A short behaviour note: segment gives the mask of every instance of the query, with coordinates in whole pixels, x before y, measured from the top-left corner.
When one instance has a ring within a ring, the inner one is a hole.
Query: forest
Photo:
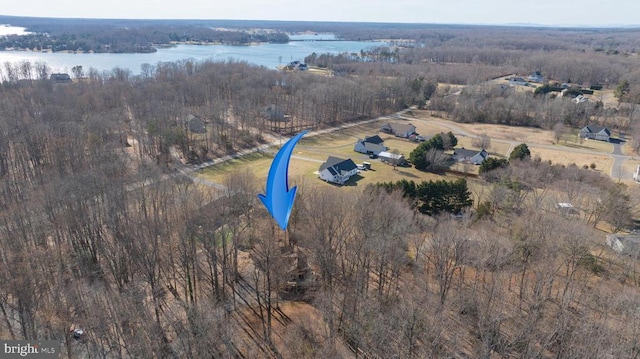
[[[604,245],[605,234],[630,232],[640,217],[638,191],[592,168],[560,165],[531,157],[524,145],[510,158],[486,167],[478,177],[442,176],[427,182],[433,151],[455,146],[453,133],[438,135],[418,146],[410,161],[423,166],[425,177],[348,189],[296,178],[298,192],[287,231],[281,231],[257,199],[265,180],[249,170],[231,170],[219,184],[199,178],[194,166],[307,129],[323,129],[419,107],[453,121],[571,129],[593,122],[621,129],[635,145],[640,135],[637,107],[640,84],[635,29],[548,29],[397,25],[397,34],[413,40],[406,45],[344,55],[309,54],[308,64],[324,68],[330,75],[299,71],[275,71],[242,62],[184,61],[143,66],[140,76],[120,67],[104,73],[89,69],[70,83],[55,83],[46,63],[3,63],[0,82],[0,339],[58,339],[65,358],[508,358],[636,358],[640,353],[640,285],[638,253],[619,255]],[[582,85],[599,84],[618,94],[612,101],[581,104],[547,94],[502,89],[487,83],[496,77],[540,71],[555,81]],[[341,24],[335,30],[365,33],[380,26]],[[560,212],[547,202],[572,202],[580,212]],[[200,120],[207,131],[193,131],[193,118]],[[285,24],[275,24],[270,29],[283,32]]]
[[[96,20],[29,18],[0,16],[0,22],[5,21],[14,25],[26,27],[31,34],[18,36],[14,35],[0,37],[0,50],[14,49],[23,50],[51,51],[56,52],[61,51],[107,53],[145,53],[157,51],[158,46],[167,46],[174,43],[191,43],[245,45],[262,42],[277,43],[286,43],[290,40],[286,33],[279,31],[254,31],[244,28],[224,29],[214,28],[215,24],[199,23],[191,21]]]

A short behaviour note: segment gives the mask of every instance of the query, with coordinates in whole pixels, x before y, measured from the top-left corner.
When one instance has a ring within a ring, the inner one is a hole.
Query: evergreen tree
[[[479,168],[479,173],[482,174],[492,170],[505,167],[508,165],[508,161],[505,159],[500,159],[492,157],[489,157],[483,161]]]
[[[614,96],[619,99],[621,99],[624,95],[628,93],[630,89],[630,85],[628,81],[629,80],[624,79],[619,83],[614,91]]]
[[[389,192],[399,189],[403,191],[403,196],[412,199],[413,206],[418,209],[421,213],[432,216],[444,212],[456,214],[461,212],[465,208],[469,207],[473,204],[466,180],[462,178],[455,181],[448,181],[444,180],[436,181],[424,181],[418,184],[413,181],[402,180],[397,182],[381,183],[377,184]]]
[[[443,133],[437,134],[427,141],[421,143],[410,153],[409,158],[410,162],[414,165],[416,169],[423,170],[427,169],[431,164],[426,155],[429,150],[434,149],[442,151],[448,150],[456,146],[458,142],[457,138],[453,134],[451,131],[446,134]]]
[[[410,153],[409,157],[409,161],[414,165],[416,169],[423,170],[427,168],[428,164],[426,158],[426,153],[428,149],[428,142],[424,142],[419,145]]]
[[[510,160],[518,159],[519,160],[525,160],[530,159],[531,155],[530,151],[528,147],[525,143],[522,143],[514,148],[509,157]]]

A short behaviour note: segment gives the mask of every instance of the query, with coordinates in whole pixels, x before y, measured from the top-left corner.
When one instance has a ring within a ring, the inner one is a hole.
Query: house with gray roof
[[[523,86],[528,86],[529,84],[529,82],[523,78],[521,77],[513,76],[515,77],[510,78],[509,81],[510,86],[514,86],[518,85]]]
[[[483,149],[479,151],[477,150],[472,150],[461,148],[457,149],[454,149],[453,159],[458,162],[466,162],[471,163],[476,165],[480,165],[488,156],[487,151]]]
[[[187,117],[186,121],[188,130],[193,133],[206,133],[206,128],[204,122],[198,117],[191,114],[190,113]]]
[[[380,136],[376,135],[372,136],[367,136],[363,139],[359,139],[354,146],[354,151],[361,153],[368,154],[373,154],[378,155],[379,153],[387,150],[387,147],[382,143],[384,142]]]
[[[594,125],[590,125],[585,127],[580,130],[579,135],[582,138],[599,140],[607,142],[611,141],[610,140],[611,132],[605,127]]]
[[[72,80],[68,73],[52,73],[50,76],[50,80],[54,82],[55,83],[68,83],[72,82]]]
[[[407,138],[416,132],[416,127],[409,123],[405,124],[406,123],[387,123],[381,127],[381,131],[391,134],[395,135],[397,137]]]
[[[331,156],[319,167],[318,176],[325,181],[342,185],[358,172],[357,165],[350,159],[343,159]]]

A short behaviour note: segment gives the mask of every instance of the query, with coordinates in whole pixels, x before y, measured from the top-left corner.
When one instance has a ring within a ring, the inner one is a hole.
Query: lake
[[[368,48],[389,45],[385,42],[343,41],[311,41],[315,40],[336,40],[332,34],[307,34],[303,35],[290,35],[292,41],[286,44],[265,44],[241,46],[223,45],[178,45],[167,48],[160,48],[154,53],[124,54],[100,53],[96,54],[48,53],[24,51],[0,51],[0,65],[9,62],[13,63],[22,61],[37,62],[46,62],[53,72],[62,72],[71,73],[71,68],[80,64],[86,71],[91,67],[101,71],[109,71],[116,67],[129,69],[134,74],[140,74],[141,65],[146,63],[154,65],[160,62],[172,62],[185,59],[203,60],[210,59],[222,61],[231,59],[243,61],[273,69],[277,66],[286,64],[295,60],[303,61],[305,57],[314,52],[318,54],[329,53],[359,52]]]

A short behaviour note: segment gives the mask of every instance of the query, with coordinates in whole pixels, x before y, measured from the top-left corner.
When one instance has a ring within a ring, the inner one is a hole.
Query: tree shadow
[[[403,171],[401,170],[397,170],[397,172],[403,176],[413,178],[418,178],[420,177],[412,173]]]

